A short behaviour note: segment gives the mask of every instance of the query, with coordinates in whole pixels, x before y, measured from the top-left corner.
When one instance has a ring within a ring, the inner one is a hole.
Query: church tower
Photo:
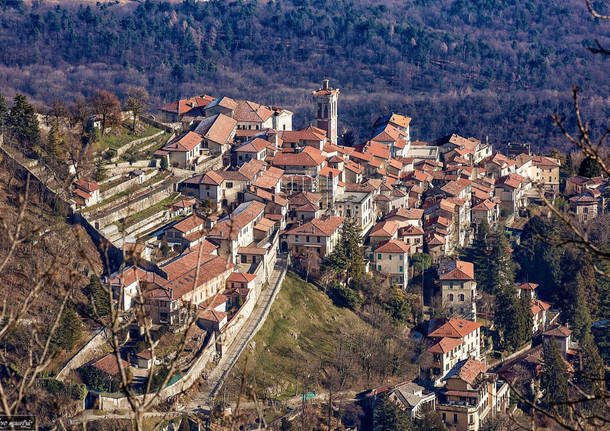
[[[327,137],[330,142],[335,145],[337,144],[338,125],[337,118],[337,104],[339,92],[339,89],[330,88],[328,79],[324,79],[322,82],[322,87],[312,93],[315,108],[317,113],[316,118],[316,127],[327,131]]]

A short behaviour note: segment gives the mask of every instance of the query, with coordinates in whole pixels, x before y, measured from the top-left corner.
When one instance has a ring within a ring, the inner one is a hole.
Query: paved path
[[[220,360],[216,366],[209,374],[204,386],[204,390],[198,394],[188,405],[186,410],[194,410],[204,406],[209,407],[212,405],[214,398],[220,389],[230,371],[247,345],[265,321],[274,300],[281,287],[287,268],[287,262],[285,256],[278,255],[275,267],[270,277],[269,286],[262,291],[253,311],[248,321],[236,336],[234,341]]]

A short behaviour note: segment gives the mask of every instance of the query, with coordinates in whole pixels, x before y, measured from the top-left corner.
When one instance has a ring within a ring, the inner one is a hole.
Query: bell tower
[[[327,131],[327,135],[328,141],[335,145],[337,144],[337,132],[338,128],[337,121],[337,106],[339,91],[339,89],[334,89],[329,86],[329,79],[323,79],[321,88],[313,92],[312,95],[315,109],[317,114],[316,117],[316,127]]]

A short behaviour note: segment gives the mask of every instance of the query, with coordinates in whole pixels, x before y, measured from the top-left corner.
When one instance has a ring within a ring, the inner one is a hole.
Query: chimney
[[[328,90],[329,88],[329,81],[328,79],[324,79],[322,82],[322,89],[324,90]]]

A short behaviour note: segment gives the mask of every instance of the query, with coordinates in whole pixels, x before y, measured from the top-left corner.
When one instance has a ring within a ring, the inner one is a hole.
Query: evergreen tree
[[[54,345],[68,351],[72,350],[81,337],[81,321],[72,303],[68,302],[65,307],[59,323],[59,325],[52,339]]]
[[[551,338],[544,343],[543,352],[543,361],[544,363],[541,376],[541,388],[543,395],[542,401],[548,409],[563,416],[566,412],[566,405],[561,403],[568,401],[568,376],[566,366],[556,341]]]
[[[580,271],[576,277],[576,289],[574,289],[574,296],[573,301],[569,304],[570,312],[568,317],[572,327],[574,337],[578,340],[582,340],[587,333],[589,332],[592,325],[592,321],[584,287],[585,281]]]
[[[399,406],[387,396],[383,396],[377,403],[374,412],[374,431],[411,431],[412,429],[411,423],[407,414],[401,410]]]
[[[494,321],[497,329],[501,335],[502,342],[501,343],[502,347],[512,352],[521,345],[522,329],[523,325],[519,322],[522,320],[517,317],[520,302],[514,286],[513,287],[505,288],[496,293],[496,305],[494,317]]]
[[[97,158],[94,164],[95,169],[94,173],[94,177],[97,182],[99,182],[103,181],[106,177],[106,168],[105,168],[103,160],[101,158]]]
[[[0,133],[3,133],[4,129],[4,127],[8,124],[9,114],[9,108],[6,100],[2,94],[0,92]]]
[[[500,231],[493,234],[490,250],[489,258],[487,266],[488,270],[489,283],[490,293],[496,293],[507,289],[514,288],[514,278],[515,266],[511,255],[510,246],[507,237],[503,232]]]
[[[517,322],[519,338],[519,346],[532,338],[533,322],[533,318],[531,309],[532,303],[531,297],[526,292],[522,292],[517,302],[517,310],[515,314],[515,319]]]
[[[34,156],[38,151],[40,144],[40,134],[39,123],[33,106],[29,104],[26,97],[21,94],[17,94],[14,99],[14,102],[9,114],[9,120],[8,124],[12,137],[16,140],[18,144],[28,156]]]
[[[576,375],[579,381],[587,393],[594,395],[599,395],[604,387],[604,364],[598,350],[593,337],[589,330],[580,341],[580,367]]]
[[[104,317],[109,315],[111,308],[109,295],[102,285],[98,277],[94,273],[90,278],[90,283],[85,289],[84,293],[85,293],[89,300],[89,313],[95,317]]]
[[[62,150],[61,149],[61,138],[59,134],[59,130],[56,122],[52,122],[47,138],[47,144],[46,149],[48,154],[56,161],[61,155]]]
[[[601,175],[601,170],[599,165],[596,160],[589,157],[587,157],[580,163],[578,174],[581,176],[590,178],[597,177]]]
[[[364,254],[362,246],[362,237],[360,228],[355,220],[351,218],[346,218],[342,225],[340,237],[335,249],[326,262],[326,266],[330,267],[337,273],[344,273],[346,281],[350,285],[356,284],[361,280],[365,273]]]
[[[470,259],[472,260],[474,267],[475,279],[477,284],[477,288],[489,293],[492,291],[491,281],[489,273],[490,269],[490,244],[489,240],[490,232],[489,226],[485,218],[478,224],[476,235],[470,250]]]
[[[168,168],[168,161],[166,156],[162,156],[161,159],[160,164],[160,168],[162,171],[166,171]]]

